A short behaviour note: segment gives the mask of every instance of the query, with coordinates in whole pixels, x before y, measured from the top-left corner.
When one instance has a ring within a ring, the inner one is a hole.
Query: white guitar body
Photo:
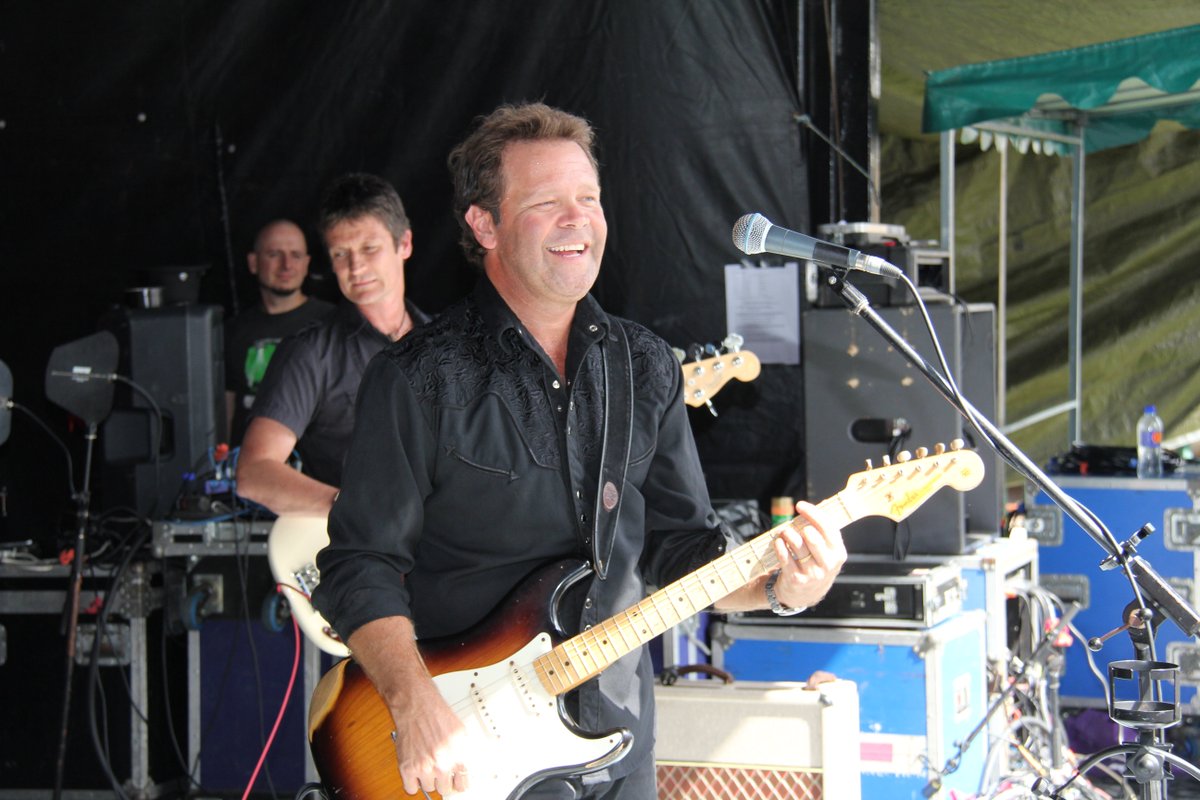
[[[632,744],[632,737],[622,729],[591,739],[568,728],[559,714],[558,698],[546,691],[535,674],[534,660],[553,649],[549,636],[541,633],[509,658],[486,667],[442,674],[433,679],[439,691],[464,724],[471,739],[472,755],[469,790],[454,795],[455,800],[490,800],[520,796],[533,784],[556,775],[573,775],[595,771],[622,758]]]
[[[326,517],[313,515],[283,515],[275,521],[268,536],[267,551],[269,567],[276,582],[289,588],[283,593],[302,633],[322,650],[336,657],[346,657],[351,653],[344,643],[337,638],[328,622],[311,605],[311,595],[319,581],[319,573],[315,564],[315,554],[329,543]]]

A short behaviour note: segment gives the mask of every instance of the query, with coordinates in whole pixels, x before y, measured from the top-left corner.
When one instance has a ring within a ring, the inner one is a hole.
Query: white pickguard
[[[472,740],[472,757],[469,770],[470,789],[454,795],[455,800],[497,800],[510,797],[519,787],[523,791],[532,784],[531,778],[595,771],[619,759],[631,747],[632,739],[623,729],[591,740],[568,729],[559,716],[557,698],[545,690],[533,671],[533,659],[553,649],[549,636],[540,634],[507,660],[481,668],[443,674],[433,678],[441,694],[465,725]]]

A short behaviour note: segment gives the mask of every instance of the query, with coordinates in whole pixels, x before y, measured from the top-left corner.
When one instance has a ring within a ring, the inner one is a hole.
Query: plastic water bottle
[[[1142,478],[1157,478],[1162,476],[1162,454],[1163,422],[1157,414],[1155,405],[1147,405],[1137,424],[1137,477]]]

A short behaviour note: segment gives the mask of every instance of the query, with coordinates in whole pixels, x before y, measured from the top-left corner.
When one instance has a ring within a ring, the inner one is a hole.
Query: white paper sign
[[[727,330],[744,336],[743,348],[757,355],[761,363],[786,364],[800,364],[799,265],[793,261],[780,266],[746,266],[739,264],[725,265],[726,312]]]

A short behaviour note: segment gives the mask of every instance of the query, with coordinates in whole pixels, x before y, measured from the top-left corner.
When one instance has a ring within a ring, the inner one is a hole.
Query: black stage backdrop
[[[13,369],[16,401],[31,409],[80,452],[82,433],[44,399],[44,370],[52,347],[96,331],[98,319],[130,287],[146,283],[137,271],[165,266],[206,265],[200,298],[231,313],[255,300],[243,261],[255,229],[273,217],[293,217],[309,231],[316,295],[337,295],[311,224],[322,185],[350,169],[379,173],[397,185],[413,221],[416,248],[408,269],[409,294],[427,310],[437,311],[464,293],[475,278],[458,250],[445,157],[476,117],[501,103],[537,99],[587,116],[598,130],[610,239],[596,295],[611,311],[644,323],[675,345],[720,341],[725,331],[723,266],[740,258],[729,241],[733,220],[753,210],[794,228],[807,229],[809,212],[805,158],[793,114],[802,110],[797,84],[800,60],[798,2],[644,0],[401,0],[357,3],[141,0],[133,2],[5,4],[0,43],[0,165],[2,318],[0,356]],[[692,412],[714,497],[767,497],[803,485],[803,412],[799,367],[773,367],[751,385],[733,384],[717,400],[720,417]],[[0,456],[8,513],[0,540],[43,536],[70,523],[63,458],[46,435],[20,413]]]

